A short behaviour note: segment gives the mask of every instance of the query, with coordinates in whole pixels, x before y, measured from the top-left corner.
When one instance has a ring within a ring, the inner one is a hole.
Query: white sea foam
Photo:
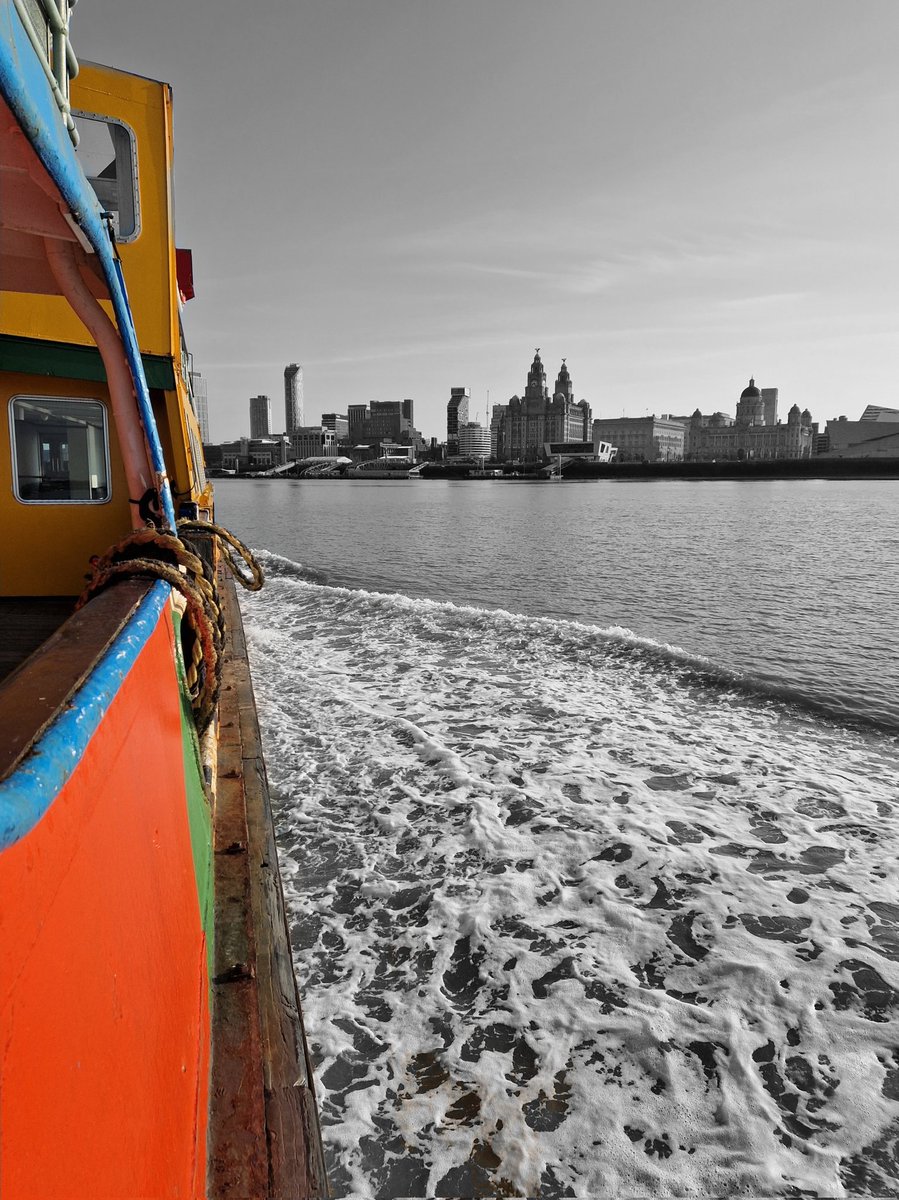
[[[615,630],[311,584],[292,565],[268,555],[269,585],[243,604],[275,806],[285,885],[336,1195],[520,1195],[897,1194],[899,1121],[899,905],[896,901],[895,745],[885,735],[747,694],[697,659]]]

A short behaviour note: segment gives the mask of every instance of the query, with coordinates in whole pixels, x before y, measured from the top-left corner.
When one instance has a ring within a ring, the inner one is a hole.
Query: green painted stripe
[[[92,347],[5,335],[0,335],[0,370],[30,374],[106,382],[106,373],[99,351]],[[143,354],[142,359],[148,387],[172,391],[176,385],[172,360],[166,356]]]
[[[177,649],[176,657],[181,706],[182,747],[190,833],[201,920],[206,937],[208,974],[211,981],[214,969],[214,907],[212,841],[212,814],[203,779],[203,770],[198,739],[186,683],[181,645],[181,615],[176,610],[173,614]]]

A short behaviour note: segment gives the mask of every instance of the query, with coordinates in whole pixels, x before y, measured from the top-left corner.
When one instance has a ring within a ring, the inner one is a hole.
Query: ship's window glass
[[[117,240],[125,241],[132,240],[139,231],[139,213],[136,164],[133,133],[123,124],[109,119],[75,112],[80,139],[76,153],[87,178],[94,190],[103,209],[111,213]]]
[[[15,495],[23,503],[106,503],[110,497],[108,443],[106,409],[100,402],[93,400],[46,397],[14,397],[10,403]]]

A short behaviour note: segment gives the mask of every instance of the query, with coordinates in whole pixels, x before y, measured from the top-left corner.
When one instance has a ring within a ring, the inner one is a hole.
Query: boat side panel
[[[0,373],[0,526],[4,530],[0,550],[0,595],[78,595],[90,570],[89,556],[100,553],[123,536],[131,526],[128,491],[106,384],[76,379],[53,379],[45,376]],[[12,446],[10,440],[9,399],[17,395],[96,399],[107,409],[110,450],[110,500],[105,503],[65,503],[31,504],[19,502],[14,493]]]
[[[0,1192],[4,1197],[94,1195],[203,1195],[204,1188],[209,1066],[209,977],[189,818],[180,694],[175,668],[175,630],[167,607],[57,799],[33,830],[0,855],[0,1025],[0,1121],[3,1129]]]
[[[214,899],[212,853],[212,812],[203,781],[204,772],[196,728],[185,684],[183,660],[180,653],[180,633],[181,617],[176,613],[174,617],[176,637],[178,675],[181,686],[181,719],[184,772],[191,843],[201,921],[206,936],[207,960],[210,978],[212,974],[214,940]]]

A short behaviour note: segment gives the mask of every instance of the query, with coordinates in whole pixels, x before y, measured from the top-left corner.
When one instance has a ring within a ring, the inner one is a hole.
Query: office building
[[[337,451],[337,440],[333,430],[323,426],[300,427],[294,430],[290,436],[290,440],[295,461],[301,461],[308,458],[336,457]]]
[[[825,431],[821,438],[820,454],[829,458],[856,458],[899,457],[899,411],[875,406],[868,406],[859,421],[850,421],[844,416],[826,422]],[[875,414],[871,415],[871,409],[875,409]]]
[[[190,372],[190,382],[195,414],[197,419],[202,443],[206,444],[210,442],[210,437],[208,407],[207,382],[202,376],[200,372]]]
[[[265,395],[258,395],[250,399],[250,440],[268,438],[271,433],[271,402],[269,397]]]
[[[376,445],[388,441],[404,445],[411,445],[419,452],[425,444],[419,431],[414,428],[414,404],[412,399],[407,398],[400,401],[373,402],[369,405],[349,405],[347,412],[348,433],[346,440],[349,445]]]
[[[331,413],[322,414],[322,426],[334,432],[338,441],[345,440],[349,437],[349,422],[347,414]]]
[[[302,366],[294,363],[287,366],[284,371],[285,423],[285,428],[288,436],[295,430],[305,425],[304,412],[304,393],[303,370]]]
[[[470,389],[463,387],[452,387],[451,396],[447,406],[447,456],[454,456],[459,454],[459,428],[468,423],[469,415]]]
[[[487,459],[491,457],[491,430],[475,422],[461,424],[458,430],[458,452],[461,457],[477,459]]]
[[[680,460],[684,457],[685,424],[681,421],[672,419],[666,414],[658,418],[654,415],[634,418],[598,418],[592,422],[592,438],[595,457],[605,462],[609,444],[617,448],[617,459],[624,462],[643,461],[651,462]]]

